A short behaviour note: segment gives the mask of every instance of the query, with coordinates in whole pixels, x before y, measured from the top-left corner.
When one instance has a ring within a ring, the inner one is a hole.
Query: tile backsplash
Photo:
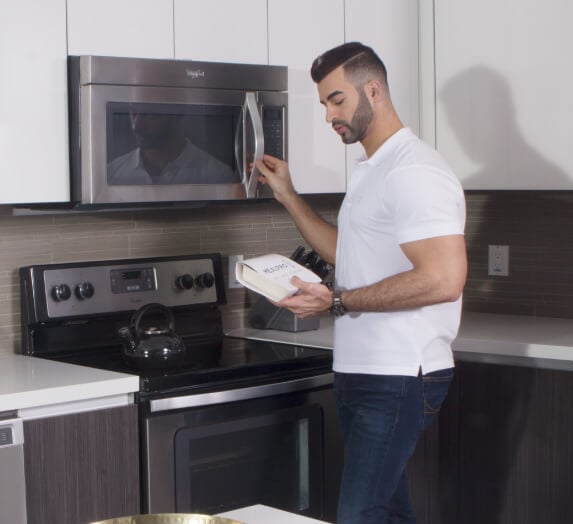
[[[19,350],[20,324],[18,268],[26,265],[87,260],[113,259],[215,252],[222,252],[225,269],[228,255],[242,254],[247,257],[270,252],[278,252],[287,255],[304,242],[280,204],[268,201],[208,206],[190,209],[109,212],[47,215],[13,215],[11,207],[0,207],[0,341],[0,354]],[[470,267],[464,300],[464,310],[573,318],[573,242],[568,242],[573,222],[573,192],[497,191],[497,192],[467,192],[468,218],[466,232]],[[224,308],[225,328],[241,327],[252,296],[241,289],[227,289],[227,304]],[[489,244],[510,245],[510,273],[508,277],[487,276],[487,248]],[[341,195],[310,196],[308,200],[329,222],[335,222]]]
[[[573,238],[571,234],[573,223],[573,192],[563,191],[473,191],[467,193],[467,216],[466,235],[469,263],[469,273],[464,295],[464,310],[565,318],[573,318]],[[509,261],[509,276],[487,276],[488,245],[508,245],[510,250]]]

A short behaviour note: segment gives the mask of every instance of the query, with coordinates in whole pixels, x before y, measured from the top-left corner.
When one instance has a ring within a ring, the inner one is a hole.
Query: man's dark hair
[[[349,42],[328,50],[314,60],[311,69],[311,76],[314,82],[318,83],[339,66],[343,66],[343,69],[348,79],[357,85],[365,83],[373,77],[377,78],[387,85],[387,71],[383,62],[373,50],[373,49],[359,42]]]

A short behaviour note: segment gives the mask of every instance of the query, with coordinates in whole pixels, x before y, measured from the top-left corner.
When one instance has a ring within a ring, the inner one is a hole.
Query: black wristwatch
[[[342,316],[346,313],[346,309],[342,301],[341,294],[343,292],[337,291],[333,293],[332,301],[330,309],[330,313],[335,316],[338,317]]]

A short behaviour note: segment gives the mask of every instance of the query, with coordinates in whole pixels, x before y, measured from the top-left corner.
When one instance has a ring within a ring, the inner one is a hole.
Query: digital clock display
[[[119,269],[110,270],[111,289],[114,294],[127,293],[146,291],[152,291],[157,289],[155,269],[151,267],[145,267],[147,268]]]
[[[122,272],[122,276],[123,280],[127,280],[140,279],[142,275],[142,270],[129,270],[131,271],[126,271]]]

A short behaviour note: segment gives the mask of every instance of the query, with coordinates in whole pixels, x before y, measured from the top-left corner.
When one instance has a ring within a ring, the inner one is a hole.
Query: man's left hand
[[[300,289],[296,294],[277,303],[278,306],[287,308],[299,318],[302,319],[314,316],[322,312],[329,310],[332,302],[332,292],[328,287],[322,284],[306,282],[297,277],[293,277],[291,281],[293,285]]]

